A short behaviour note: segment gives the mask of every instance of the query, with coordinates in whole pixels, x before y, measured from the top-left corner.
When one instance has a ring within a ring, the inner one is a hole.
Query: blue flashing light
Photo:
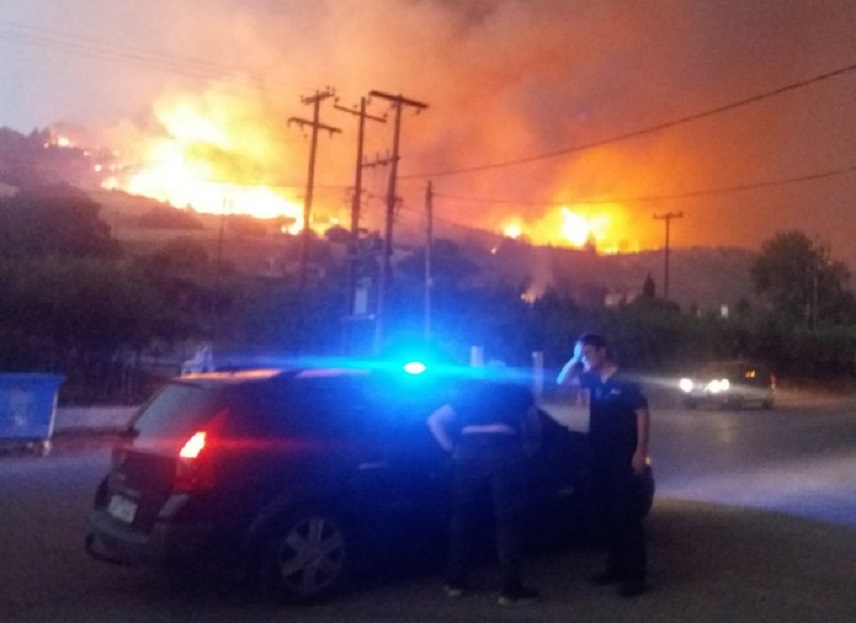
[[[417,375],[422,374],[426,369],[426,365],[418,361],[413,361],[405,364],[403,368],[407,373],[413,375]]]

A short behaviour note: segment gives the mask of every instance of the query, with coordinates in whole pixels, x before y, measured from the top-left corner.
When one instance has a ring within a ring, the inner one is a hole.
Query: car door
[[[581,521],[580,516],[591,505],[591,458],[587,434],[569,431],[545,411],[541,410],[540,415],[542,432],[540,445],[528,462],[528,493],[531,520],[538,529],[531,532],[538,540],[547,541],[566,538]]]
[[[448,527],[450,503],[451,458],[437,446],[424,421],[436,405],[430,396],[398,391],[394,386],[378,387],[367,382],[361,387],[363,397],[369,405],[367,427],[369,433],[364,455],[358,465],[353,488],[364,526],[363,532],[375,550],[395,557],[404,556],[411,560],[423,553],[436,552],[438,538],[442,540]]]

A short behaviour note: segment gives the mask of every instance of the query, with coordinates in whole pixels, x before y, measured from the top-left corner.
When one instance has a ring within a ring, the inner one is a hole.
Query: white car
[[[684,405],[691,409],[703,404],[723,407],[740,408],[750,404],[755,404],[765,409],[771,409],[775,402],[776,377],[765,365],[744,360],[711,362],[705,365],[695,374],[680,379],[679,383]]]

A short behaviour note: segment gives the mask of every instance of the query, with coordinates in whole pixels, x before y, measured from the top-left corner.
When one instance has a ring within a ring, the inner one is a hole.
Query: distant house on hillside
[[[640,297],[640,292],[607,292],[604,298],[604,305],[607,307],[619,307],[626,304],[631,303]]]

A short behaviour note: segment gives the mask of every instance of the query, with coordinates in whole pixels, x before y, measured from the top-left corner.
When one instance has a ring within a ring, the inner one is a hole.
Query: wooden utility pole
[[[212,336],[212,342],[216,347],[220,334],[220,325],[221,319],[218,310],[218,302],[221,298],[221,279],[223,260],[223,252],[225,232],[225,222],[227,213],[231,213],[232,204],[230,199],[224,197],[219,222],[219,227],[216,252],[215,277],[215,284],[211,302],[211,308],[213,325]]]
[[[431,291],[433,286],[432,275],[432,267],[431,263],[433,239],[433,189],[432,184],[429,180],[426,190],[425,204],[426,214],[426,235],[425,258],[425,298],[424,339],[426,343],[430,342],[431,334]]]
[[[331,135],[342,131],[340,129],[320,123],[319,119],[320,109],[320,102],[334,95],[334,90],[328,87],[325,91],[317,91],[314,95],[300,98],[303,104],[313,104],[313,120],[292,117],[288,119],[288,124],[296,123],[302,127],[311,126],[311,138],[307,187],[304,201],[302,243],[299,282],[299,292],[304,292],[307,278],[310,237],[310,221],[314,187],[314,178],[318,131],[322,129],[328,131]]]
[[[380,117],[371,115],[366,112],[367,98],[361,97],[359,111],[334,104],[336,109],[359,117],[358,129],[357,152],[354,189],[351,206],[350,236],[349,245],[347,308],[347,316],[352,316],[355,312],[355,299],[357,267],[359,259],[359,221],[361,208],[362,190],[362,170],[365,166],[363,153],[364,147],[364,131],[366,119],[386,123],[386,117]]]
[[[378,293],[375,333],[375,351],[379,350],[382,344],[385,303],[389,281],[391,277],[391,261],[393,246],[393,227],[397,197],[396,192],[400,137],[401,119],[401,112],[404,106],[409,106],[415,108],[417,113],[426,108],[427,104],[406,98],[401,95],[393,95],[372,89],[368,96],[388,100],[395,113],[395,121],[391,162],[391,167],[386,200],[386,215],[384,249]]]
[[[664,300],[668,300],[669,294],[669,266],[670,244],[670,224],[672,219],[684,217],[682,212],[675,213],[669,212],[663,215],[655,215],[652,217],[656,220],[663,220],[665,223],[665,241],[664,256],[665,260],[664,277],[664,287],[663,296]]]

